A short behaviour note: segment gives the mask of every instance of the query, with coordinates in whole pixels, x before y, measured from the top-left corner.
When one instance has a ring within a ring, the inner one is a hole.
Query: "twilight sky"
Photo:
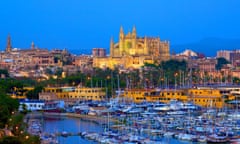
[[[135,24],[138,36],[158,36],[163,40],[169,40],[172,45],[184,44],[198,42],[206,38],[240,39],[240,0],[0,0],[0,50],[4,50],[6,46],[6,39],[8,34],[11,34],[13,47],[24,48],[30,47],[31,42],[34,41],[36,46],[49,49],[56,48],[66,48],[75,53],[89,53],[93,47],[101,47],[109,49],[110,39],[113,35],[115,43],[117,41],[120,27],[122,25],[126,34]],[[209,51],[203,47],[201,50],[206,53]]]

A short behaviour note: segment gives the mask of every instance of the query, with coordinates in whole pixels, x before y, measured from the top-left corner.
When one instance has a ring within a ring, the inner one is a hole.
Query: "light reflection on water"
[[[55,133],[64,131],[73,133],[77,134],[76,133],[87,131],[88,132],[102,132],[103,130],[103,128],[99,125],[91,122],[83,121],[78,118],[61,117],[58,118],[48,118],[44,119],[43,124],[43,128],[45,132],[50,133]],[[59,143],[62,144],[90,144],[95,142],[89,141],[84,139],[79,136],[75,136],[63,137],[59,136],[58,139]]]
[[[51,133],[55,133],[64,131],[73,133],[84,132],[84,131],[89,132],[102,132],[105,130],[100,125],[90,122],[80,120],[79,118],[65,117],[59,117],[57,118],[48,118],[43,120],[43,126],[44,132]],[[79,136],[73,136],[63,137],[59,136],[58,139],[59,144],[98,144],[95,142],[86,140]],[[173,138],[161,138],[163,144],[194,144],[191,142],[183,141],[179,141]]]

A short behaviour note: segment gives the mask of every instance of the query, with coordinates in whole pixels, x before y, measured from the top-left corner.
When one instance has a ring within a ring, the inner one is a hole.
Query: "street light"
[[[177,86],[176,78],[178,75],[178,73],[176,73],[174,74],[175,80],[175,91]]]
[[[26,134],[25,139],[29,139],[29,136],[27,135]]]
[[[163,81],[164,83],[164,78],[161,78],[160,83],[160,87],[163,88],[164,88],[164,84]]]

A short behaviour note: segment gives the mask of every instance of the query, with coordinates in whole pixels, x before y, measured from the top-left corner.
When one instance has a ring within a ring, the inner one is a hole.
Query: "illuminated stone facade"
[[[133,30],[126,35],[124,34],[123,29],[121,26],[119,37],[119,41],[118,43],[114,43],[112,38],[110,44],[110,56],[108,57],[93,57],[93,65],[94,67],[105,68],[107,67],[112,68],[116,67],[127,68],[138,68],[144,65],[144,63],[159,63],[164,60],[169,60],[170,56],[169,51],[169,42],[167,41],[160,41],[160,37],[137,37],[137,35],[135,27],[133,27]]]

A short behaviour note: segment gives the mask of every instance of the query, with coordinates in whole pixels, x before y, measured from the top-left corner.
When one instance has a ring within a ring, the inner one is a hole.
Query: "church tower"
[[[136,49],[136,51],[135,53],[138,53],[138,50],[136,48],[138,47],[136,47],[137,41],[137,37],[135,25],[132,30],[132,48]]]
[[[135,25],[132,30],[132,38],[135,39],[137,38],[136,30]]]
[[[31,47],[32,50],[35,49],[35,45],[33,41],[32,40]]]
[[[122,25],[120,29],[119,40],[119,51],[117,55],[122,56],[122,53],[124,49],[124,33]]]
[[[9,33],[7,40],[7,44],[6,49],[5,51],[8,53],[11,52],[12,48],[11,43],[11,38]]]
[[[111,38],[110,43],[110,57],[114,57],[114,43],[113,38]]]
[[[119,38],[121,41],[124,37],[123,27],[121,25],[120,30]]]

